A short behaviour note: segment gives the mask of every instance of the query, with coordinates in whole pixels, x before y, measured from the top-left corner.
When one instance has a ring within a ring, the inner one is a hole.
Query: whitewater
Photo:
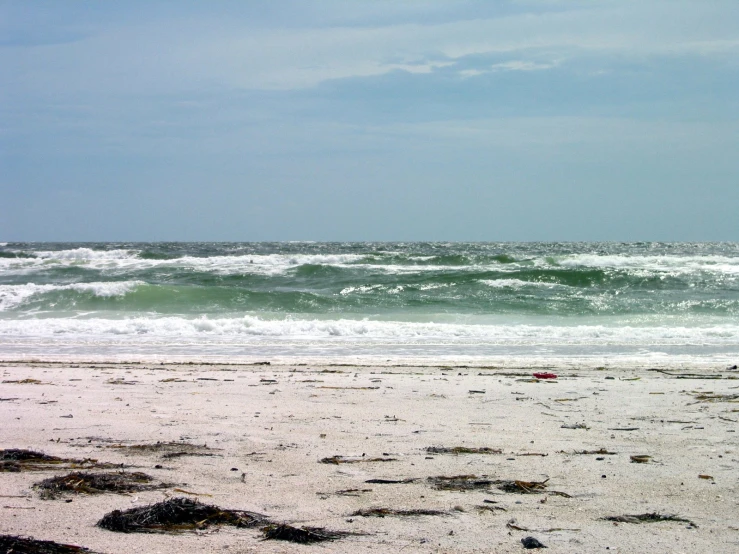
[[[290,363],[453,364],[556,367],[622,365],[648,367],[720,366],[739,362],[739,244],[733,243],[24,243],[0,242],[0,360],[253,362],[267,360]]]

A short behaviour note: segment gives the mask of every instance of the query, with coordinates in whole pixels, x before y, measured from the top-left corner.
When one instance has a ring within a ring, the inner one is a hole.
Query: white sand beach
[[[42,500],[33,484],[65,471],[53,466],[43,471],[0,472],[0,533],[75,544],[108,554],[198,552],[521,552],[521,538],[533,536],[554,552],[601,552],[704,553],[739,551],[737,477],[739,466],[739,373],[722,367],[667,371],[584,367],[559,373],[555,380],[534,380],[531,369],[503,370],[489,367],[257,365],[6,363],[0,370],[0,449],[31,449],[58,457],[124,464],[172,487],[126,494],[70,495],[54,500]],[[224,526],[172,534],[115,533],[95,526],[107,512],[152,504],[173,497],[187,497],[224,508],[262,513],[272,521],[354,533],[333,541],[307,545],[263,539],[260,530]],[[437,489],[433,478],[469,475],[485,488],[462,491]],[[603,518],[644,514],[676,516],[679,520],[637,523]],[[381,518],[355,514],[372,507],[399,511]],[[181,449],[129,448],[159,443],[189,443]],[[530,494],[503,491],[506,482],[522,481]],[[491,449],[475,453],[444,453],[430,449]],[[402,510],[439,510],[435,515],[409,515]],[[408,481],[399,483],[367,483],[374,479]]]

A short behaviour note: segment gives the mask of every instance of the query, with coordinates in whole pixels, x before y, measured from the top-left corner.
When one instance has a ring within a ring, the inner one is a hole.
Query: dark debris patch
[[[364,481],[364,482],[368,484],[408,484],[417,482],[419,479],[415,478],[395,479],[390,479],[374,478]]]
[[[87,548],[75,545],[58,543],[51,541],[36,540],[30,537],[24,537],[9,535],[0,535],[0,552],[6,553],[31,554],[63,554],[86,553],[93,554],[95,553]]]
[[[159,454],[163,459],[187,456],[213,456],[212,451],[216,449],[209,448],[207,445],[198,445],[185,442],[158,442],[149,444],[138,444],[130,445],[118,444],[110,445],[109,448],[117,449],[128,454],[140,455],[155,454]]]
[[[99,473],[73,472],[66,475],[53,477],[35,484],[34,488],[40,491],[41,499],[55,499],[67,493],[76,494],[98,494],[107,492],[122,493],[136,492],[166,488],[171,485],[152,483],[153,478],[145,473],[138,472]]]
[[[374,508],[360,509],[350,514],[350,516],[373,517],[380,517],[395,516],[399,517],[412,516],[434,516],[449,515],[449,512],[441,510],[425,509],[397,509],[376,507]]]
[[[302,527],[298,528],[287,524],[276,524],[274,525],[268,525],[262,528],[263,540],[279,540],[297,543],[306,544],[329,541],[356,534],[348,532],[332,531],[317,527]]]
[[[367,457],[363,456],[351,457],[338,455],[330,457],[322,458],[318,463],[327,464],[335,464],[333,465],[367,462],[388,462],[397,461],[397,458],[383,457]]]
[[[495,485],[496,481],[483,477],[479,477],[475,475],[458,475],[456,476],[442,476],[430,477],[426,480],[437,490],[457,491],[482,490],[488,490]]]
[[[485,447],[475,448],[459,446],[455,447],[442,447],[432,446],[426,448],[426,452],[430,454],[453,454],[457,455],[462,454],[502,454],[502,450]]]
[[[667,514],[660,514],[656,512],[633,515],[612,516],[604,517],[604,520],[623,523],[630,523],[635,524],[656,522],[669,521],[673,521],[687,523],[694,527],[698,527],[695,523],[690,520],[673,515]]]
[[[130,509],[125,511],[115,510],[107,514],[98,522],[97,526],[111,531],[127,533],[135,532],[148,533],[175,533],[185,531],[200,530],[215,525],[229,525],[241,528],[254,527],[268,523],[266,516],[252,512],[223,509],[217,506],[204,504],[188,498],[177,497],[156,504]]]
[[[37,451],[18,449],[8,449],[4,450],[0,450],[0,472],[44,471],[53,467],[59,469],[110,469],[124,467],[120,464],[100,463],[95,459],[74,459],[62,458],[45,454]]]

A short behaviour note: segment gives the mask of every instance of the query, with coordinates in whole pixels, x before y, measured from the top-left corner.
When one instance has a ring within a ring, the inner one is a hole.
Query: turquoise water
[[[319,358],[406,361],[435,359],[488,361],[507,363],[535,358],[558,364],[578,359],[725,362],[739,353],[739,243],[295,243],[7,243],[0,245],[0,357],[5,359],[70,358],[246,360],[267,357],[296,360]]]

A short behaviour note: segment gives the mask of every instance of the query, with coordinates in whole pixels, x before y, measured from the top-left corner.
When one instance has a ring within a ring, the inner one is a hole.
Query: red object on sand
[[[539,373],[533,373],[533,376],[538,379],[556,379],[557,375],[552,373],[546,372],[543,372]]]

